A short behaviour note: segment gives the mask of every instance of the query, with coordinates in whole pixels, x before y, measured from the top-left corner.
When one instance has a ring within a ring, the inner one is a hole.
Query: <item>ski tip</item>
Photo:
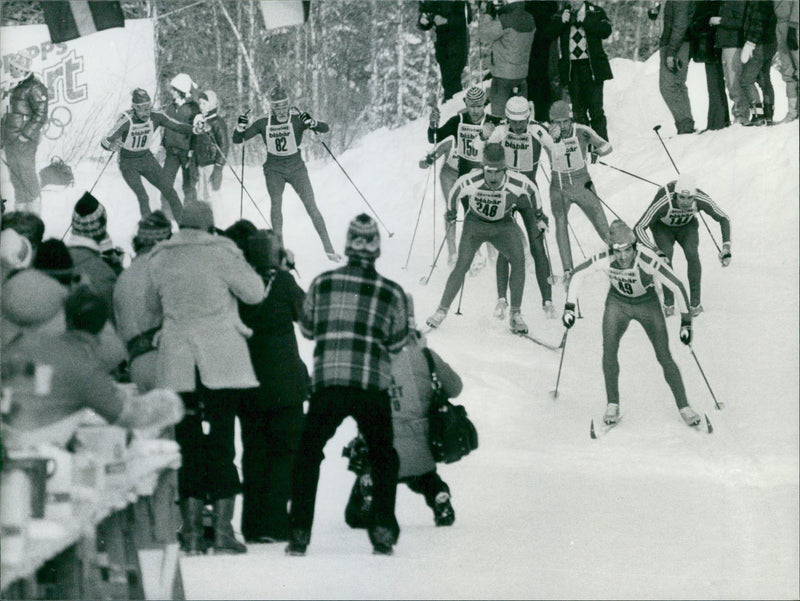
[[[707,415],[708,414],[704,414],[708,434],[712,434],[714,430],[712,425]]]
[[[592,418],[590,425],[590,438],[592,439],[596,439],[597,437],[595,431],[593,419]]]

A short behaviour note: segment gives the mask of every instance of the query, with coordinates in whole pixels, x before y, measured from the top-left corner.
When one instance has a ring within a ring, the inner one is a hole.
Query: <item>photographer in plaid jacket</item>
[[[399,528],[394,513],[399,460],[393,445],[390,398],[391,372],[390,354],[401,351],[408,336],[408,309],[404,291],[398,284],[379,275],[375,268],[375,261],[380,254],[380,236],[376,222],[366,214],[360,214],[349,225],[345,250],[348,260],[347,266],[320,274],[312,283],[305,298],[300,324],[303,335],[315,341],[313,387],[306,421],[292,475],[291,531],[287,554],[304,555],[310,538],[320,466],[325,446],[345,417],[353,416],[366,441],[373,470],[373,517],[368,532],[376,554],[390,554],[399,534]]]

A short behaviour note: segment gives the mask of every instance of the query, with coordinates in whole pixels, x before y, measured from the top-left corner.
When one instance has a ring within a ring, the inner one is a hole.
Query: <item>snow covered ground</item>
[[[789,125],[725,130],[664,140],[679,168],[696,172],[701,186],[732,217],[733,262],[723,271],[707,231],[700,225],[704,313],[696,320],[694,350],[724,410],[718,412],[689,350],[677,341],[678,317],[668,319],[673,353],[680,367],[692,405],[709,416],[715,433],[700,433],[683,425],[644,332],[635,325],[626,333],[620,352],[623,423],[601,440],[589,439],[589,422],[604,411],[600,323],[607,284],[601,276],[586,283],[580,303],[583,315],[568,337],[557,401],[550,399],[561,355],[509,334],[506,323],[493,320],[494,275],[492,267],[466,280],[461,317],[452,313],[428,341],[461,374],[466,386],[458,401],[466,406],[480,434],[480,449],[458,463],[439,467],[451,487],[457,519],[452,528],[436,528],[423,499],[399,486],[396,512],[403,531],[393,557],[373,556],[366,534],[346,527],[342,515],[353,478],[340,451],[356,430],[348,419],[326,448],[311,546],[305,558],[284,557],[283,545],[251,545],[245,556],[184,558],[181,563],[188,598],[241,599],[631,598],[799,598],[798,582],[798,176],[798,121]],[[427,116],[400,129],[375,131],[338,159],[386,224],[379,269],[415,295],[418,322],[435,310],[448,272],[443,259],[426,287],[420,285],[443,234],[441,191],[434,210],[429,187],[408,266],[406,261],[428,175],[416,165],[428,148],[425,139]],[[606,109],[614,152],[604,161],[662,184],[676,175],[652,127],[661,123],[664,138],[674,135],[674,125],[658,91],[656,58],[646,63],[613,60],[615,79],[606,84]],[[335,245],[342,249],[348,221],[367,207],[333,161],[322,161],[308,165],[318,201]],[[295,251],[304,288],[317,273],[331,267],[297,197],[288,190],[284,202],[286,244]],[[632,226],[652,199],[656,187],[599,164],[590,168],[600,196]],[[135,199],[111,164],[93,192],[107,205],[110,231],[115,242],[129,249],[139,215]],[[97,178],[103,163],[84,162],[77,167],[75,189],[45,191],[44,212],[48,236],[61,236],[67,228],[73,203]],[[535,279],[529,271],[523,311],[533,334],[557,343],[561,336],[560,322],[544,320]],[[225,173],[225,201],[215,208],[219,226],[226,227],[239,217],[239,188],[230,171]],[[689,86],[697,127],[704,128],[707,99],[702,65],[691,64]],[[569,217],[586,254],[599,248],[599,240],[583,214],[574,208]],[[245,185],[268,217],[267,196],[260,167],[247,168]],[[784,85],[774,71],[777,118],[785,115]],[[245,195],[244,216],[264,227],[264,222]],[[561,272],[553,230],[547,237],[556,274]],[[546,211],[550,214],[547,184],[539,173]],[[686,272],[680,249],[674,262],[679,275]],[[310,365],[312,346],[303,340],[300,349]],[[443,109],[445,118],[459,107],[454,100]],[[554,300],[560,312],[564,294],[557,289]],[[717,241],[720,228],[707,219]]]

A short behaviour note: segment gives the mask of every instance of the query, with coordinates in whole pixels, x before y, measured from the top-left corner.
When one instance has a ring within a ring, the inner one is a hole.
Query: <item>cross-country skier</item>
[[[632,320],[639,321],[653,346],[667,383],[671,389],[681,416],[687,425],[694,426],[700,424],[700,416],[689,406],[680,372],[670,352],[666,324],[654,286],[655,281],[676,291],[681,314],[680,341],[688,346],[692,340],[692,318],[688,308],[688,298],[683,285],[666,262],[645,245],[637,245],[633,231],[622,220],[616,220],[610,224],[609,249],[600,252],[576,267],[571,279],[562,319],[563,324],[569,329],[574,325],[576,317],[575,310],[581,284],[586,276],[593,271],[604,270],[609,277],[610,285],[606,300],[602,326],[603,344],[603,369],[608,403],[603,421],[608,425],[618,422],[620,397],[618,384],[619,376],[618,352],[620,341]]]
[[[573,266],[568,227],[568,212],[573,203],[578,205],[588,218],[603,241],[607,241],[608,231],[608,223],[600,199],[596,193],[586,165],[585,158],[590,151],[589,146],[593,146],[592,152],[600,157],[609,154],[612,150],[611,145],[588,126],[573,122],[569,107],[566,102],[560,100],[553,103],[549,113],[551,123],[547,134],[542,134],[540,141],[548,154],[552,168],[550,188],[551,209],[555,220],[556,230],[556,238],[565,278],[568,279]]]
[[[723,268],[727,267],[731,260],[731,225],[729,217],[720,209],[708,195],[697,187],[695,178],[689,174],[683,174],[678,178],[662,187],[635,226],[634,231],[638,240],[653,249],[662,252],[671,264],[675,241],[682,247],[687,263],[690,299],[690,309],[693,317],[697,317],[703,310],[700,300],[702,269],[698,251],[699,240],[697,215],[701,209],[719,223],[723,242],[722,249],[718,256]],[[674,299],[671,291],[664,288],[664,314],[668,317],[674,314]],[[651,242],[647,235],[646,228],[651,230],[655,245]]]
[[[249,120],[245,114],[240,116],[232,138],[233,144],[239,144],[257,135],[261,135],[267,149],[267,158],[262,166],[271,203],[270,217],[274,231],[283,242],[282,224],[282,203],[285,184],[290,184],[301,200],[320,238],[327,256],[331,261],[339,262],[343,259],[333,248],[324,219],[315,202],[314,193],[305,164],[299,150],[304,131],[309,129],[317,133],[327,133],[330,127],[327,123],[315,120],[306,112],[300,112],[296,107],[291,107],[288,95],[279,84],[270,91],[270,114],[260,118],[248,126]]]
[[[514,172],[507,172],[504,149],[498,144],[487,144],[483,154],[483,170],[460,177],[456,182],[448,200],[448,227],[454,227],[457,211],[457,200],[466,200],[467,208],[456,263],[449,277],[438,308],[425,322],[432,328],[438,327],[445,318],[450,306],[463,282],[474,256],[481,244],[489,242],[511,262],[510,293],[511,304],[510,327],[514,333],[522,334],[529,332],[520,311],[525,281],[525,259],[522,233],[513,218],[513,211],[517,209],[524,218],[542,229],[546,228],[537,191],[532,182],[522,175]]]
[[[142,218],[151,213],[148,196],[141,179],[143,177],[160,191],[163,199],[167,200],[169,208],[162,206],[162,210],[176,221],[180,218],[182,204],[170,181],[149,149],[156,129],[161,126],[167,129],[187,134],[192,134],[192,125],[176,121],[160,111],[153,111],[151,98],[145,89],[137,88],[132,92],[132,108],[120,115],[111,131],[101,141],[101,145],[104,149],[114,152],[119,151],[119,166],[124,180],[136,195]]]
[[[504,148],[507,168],[522,173],[535,184],[541,150],[541,139],[546,132],[540,125],[530,122],[532,106],[523,96],[514,96],[506,102],[505,113],[506,121],[497,126],[489,138],[489,142],[499,142]],[[525,221],[525,227],[529,238],[531,254],[534,260],[537,282],[541,294],[543,308],[548,317],[552,318],[556,316],[552,300],[552,288],[549,280],[551,273],[550,261],[545,248],[544,232],[540,230],[532,223]],[[497,258],[496,267],[498,300],[494,315],[500,319],[504,318],[507,305],[506,296],[509,266],[507,260],[501,256]]]

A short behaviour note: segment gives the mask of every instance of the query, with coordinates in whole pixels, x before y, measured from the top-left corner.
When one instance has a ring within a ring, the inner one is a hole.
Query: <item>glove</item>
[[[742,64],[747,63],[752,57],[755,48],[755,44],[753,42],[747,41],[744,45],[742,49],[740,59]]]
[[[666,58],[665,65],[668,71],[672,73],[677,73],[678,69],[676,64],[676,60],[674,56],[667,56]]]
[[[480,135],[481,139],[485,141],[489,139],[495,128],[495,125],[487,120],[483,124],[481,133]]]
[[[122,149],[123,145],[123,141],[120,139],[116,139],[107,143],[107,149],[113,152],[117,152]]]
[[[709,18],[709,25],[713,26],[717,26],[721,24],[722,17],[718,16],[713,16]]]
[[[575,303],[565,302],[564,312],[562,316],[562,322],[564,326],[568,329],[574,325],[576,317],[575,314]]]
[[[575,19],[576,23],[580,24],[584,21],[585,17],[586,9],[586,5],[582,3],[580,8],[575,16]]]
[[[554,141],[559,141],[561,137],[561,129],[559,125],[555,123],[550,123],[548,126],[548,132]]]
[[[299,117],[304,126],[309,129],[313,129],[318,125],[317,121],[310,116],[307,112],[302,112]]]
[[[134,394],[127,395],[123,402],[123,409],[115,424],[122,427],[131,428],[148,428],[161,429],[181,421],[185,414],[185,408],[180,398],[175,392],[165,389],[154,389],[142,395]]]
[[[236,131],[240,132],[244,132],[247,128],[249,124],[249,119],[247,115],[240,115],[237,120]]]
[[[549,224],[549,219],[544,212],[540,210],[536,214],[536,224],[538,229],[542,232],[547,232]]]
[[[202,114],[198,113],[193,120],[193,133],[197,135],[202,133],[208,130],[205,120]]]
[[[731,242],[724,242],[722,249],[718,256],[723,268],[729,266],[732,257],[731,252]]]
[[[648,9],[647,15],[650,20],[655,21],[658,17],[660,9],[660,3],[656,1],[655,5]]]
[[[282,248],[279,253],[280,268],[288,271],[295,268],[295,257],[293,252],[287,249]]]
[[[211,186],[213,191],[219,191],[221,186],[223,171],[223,165],[215,164],[210,179]]]
[[[440,112],[438,108],[434,107],[431,112],[429,120],[429,127],[432,129],[437,129],[438,127],[440,116]]]
[[[681,320],[681,324],[679,336],[682,343],[686,345],[690,345],[692,340],[692,323],[691,318],[689,314],[683,314]]]
[[[562,14],[561,19],[563,24],[569,23],[571,16],[571,12],[569,9],[565,9]]]
[[[457,209],[453,208],[454,209],[447,209],[445,213],[445,218],[448,223],[456,222],[457,218]]]
[[[787,35],[786,42],[788,49],[792,51],[798,51],[799,46],[798,43],[798,32],[796,27],[789,26],[787,31]]]
[[[425,158],[419,161],[419,167],[422,169],[426,169],[432,165],[435,159],[434,158],[431,154],[427,154]]]

